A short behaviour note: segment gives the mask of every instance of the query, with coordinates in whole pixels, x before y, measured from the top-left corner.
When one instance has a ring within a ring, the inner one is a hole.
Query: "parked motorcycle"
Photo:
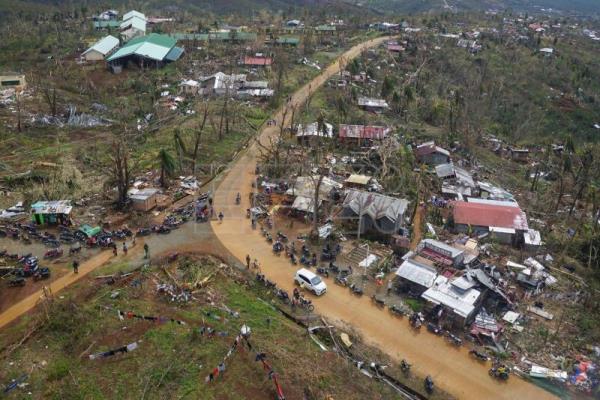
[[[291,301],[287,292],[279,288],[276,294],[279,299],[285,304],[287,304]]]
[[[422,317],[421,313],[412,313],[409,319],[410,326],[416,329],[420,329],[422,325],[423,321],[423,317]]]
[[[26,282],[26,280],[22,277],[12,277],[8,282],[8,286],[11,287],[21,287],[25,286]]]
[[[498,365],[491,368],[488,372],[490,376],[500,380],[508,380],[509,378],[510,371],[506,366],[502,365]]]
[[[364,292],[363,293],[363,288],[354,283],[349,286],[352,293],[358,296],[362,296]]]
[[[33,278],[35,281],[47,279],[50,277],[50,272],[49,268],[45,267],[44,268],[40,268],[33,276]]]
[[[320,275],[324,276],[325,277],[329,277],[329,270],[326,268],[322,267],[318,267],[316,270],[316,272]]]
[[[45,252],[44,257],[46,259],[52,259],[60,257],[63,255],[63,250],[60,248],[54,248],[56,249],[52,249]]]
[[[339,275],[337,275],[334,280],[335,283],[345,287],[348,285],[348,281],[347,277]]]
[[[427,325],[427,330],[432,333],[439,336],[443,334],[443,331],[440,326],[430,322]]]
[[[407,315],[407,311],[402,307],[394,304],[395,305],[390,306],[389,309],[392,313],[398,316],[403,317]]]
[[[469,352],[469,354],[479,360],[484,362],[489,360],[489,356],[487,354],[480,352],[475,349],[471,349]]]
[[[373,294],[371,297],[372,301],[379,307],[381,308],[385,307],[385,300],[380,298],[378,298],[376,294]]]
[[[433,392],[434,388],[434,383],[432,378],[429,375],[425,378],[424,382],[425,390],[426,390],[428,394],[431,394]]]
[[[448,331],[446,333],[446,337],[449,342],[454,345],[458,347],[462,345],[462,339]]]

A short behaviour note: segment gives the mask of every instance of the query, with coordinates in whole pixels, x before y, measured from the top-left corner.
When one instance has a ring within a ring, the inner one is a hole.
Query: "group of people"
[[[72,264],[73,272],[74,274],[78,274],[79,262],[76,258]],[[144,243],[144,257],[146,260],[149,256],[149,245],[146,243]],[[122,250],[125,256],[128,252],[128,247],[125,241],[124,241],[122,246]],[[116,243],[113,242],[112,247],[113,255],[116,256],[118,255],[117,247]],[[132,242],[132,246],[135,246],[136,240],[134,235]]]

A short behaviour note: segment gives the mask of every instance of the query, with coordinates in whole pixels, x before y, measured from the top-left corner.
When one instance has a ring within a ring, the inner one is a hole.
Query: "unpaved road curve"
[[[314,300],[317,312],[331,320],[343,321],[350,324],[370,343],[378,347],[398,361],[405,358],[414,365],[415,372],[420,375],[430,374],[438,386],[458,398],[470,400],[504,399],[535,400],[556,399],[553,395],[516,377],[511,378],[509,382],[499,383],[488,376],[487,368],[468,356],[466,348],[457,349],[449,345],[441,338],[431,335],[424,329],[419,333],[414,332],[409,326],[407,321],[393,316],[386,310],[381,310],[374,306],[369,298],[351,296],[349,291],[336,285],[328,279],[328,293],[324,296]],[[285,258],[274,255],[270,247],[258,232],[252,230],[245,216],[245,209],[249,206],[247,200],[251,187],[258,149],[255,143],[235,161],[220,183],[215,193],[215,205],[218,211],[223,211],[225,215],[224,223],[212,222],[212,229],[220,241],[242,264],[247,254],[259,259],[263,273],[270,279],[289,292],[293,289],[293,276],[295,269]],[[338,64],[332,64],[310,83],[297,91],[292,98],[294,105],[303,103],[310,91],[315,89],[338,71]],[[390,38],[381,38],[360,44],[346,52],[344,56],[347,61],[358,55],[363,49],[377,45]],[[265,127],[258,138],[266,145],[266,138],[277,133],[278,127]],[[239,192],[244,200],[240,206],[235,206],[235,195]],[[282,109],[273,116],[281,125]]]

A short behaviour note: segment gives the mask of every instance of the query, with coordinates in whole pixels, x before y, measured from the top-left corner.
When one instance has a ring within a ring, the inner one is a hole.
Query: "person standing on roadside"
[[[248,254],[246,257],[246,261],[247,269],[250,269],[250,266],[251,258]]]
[[[73,269],[73,273],[75,274],[78,274],[78,270],[79,262],[76,260],[74,260],[72,264]]]
[[[143,249],[144,247],[144,254],[145,252],[144,258],[147,259],[149,254],[149,247],[147,243],[145,243]]]

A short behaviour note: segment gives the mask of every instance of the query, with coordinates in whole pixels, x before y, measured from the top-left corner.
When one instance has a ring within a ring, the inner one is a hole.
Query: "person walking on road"
[[[125,241],[124,243],[123,241],[123,247],[122,245],[123,252],[126,257],[128,249],[128,248]]]
[[[144,254],[145,252],[144,258],[147,259],[149,254],[149,247],[147,243],[145,243],[143,249],[144,247]]]
[[[221,224],[223,222],[223,218],[224,218],[223,212],[219,212],[218,217],[218,218]]]
[[[250,266],[251,258],[248,254],[246,257],[246,261],[247,269],[250,269]]]
[[[116,257],[118,253],[117,248],[117,246],[114,242],[112,246],[113,250],[113,255]]]
[[[76,260],[74,260],[72,264],[73,269],[73,273],[75,274],[78,274],[78,270],[79,262]]]

